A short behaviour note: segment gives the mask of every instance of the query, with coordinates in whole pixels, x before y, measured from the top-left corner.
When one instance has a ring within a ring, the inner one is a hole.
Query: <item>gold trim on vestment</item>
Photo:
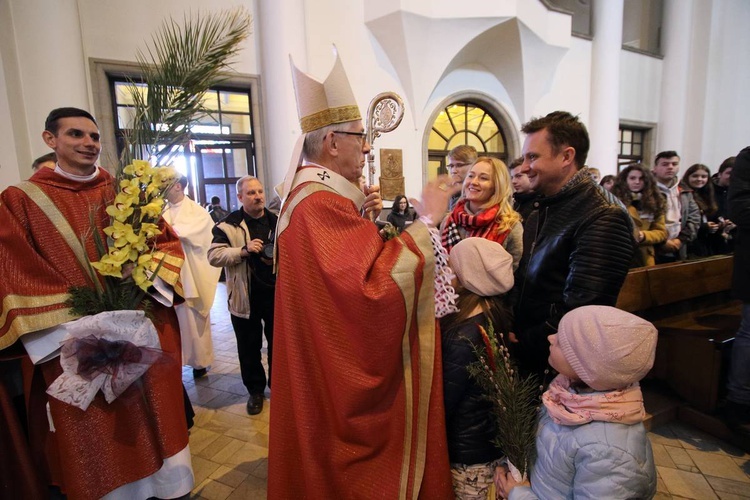
[[[42,211],[45,214],[76,256],[84,271],[90,269],[90,265],[88,256],[83,245],[65,217],[51,199],[36,185],[28,181],[23,181],[16,186],[26,194]]]
[[[436,350],[435,288],[435,264],[434,249],[430,233],[422,222],[415,222],[411,227],[409,233],[422,253],[424,260],[423,275],[418,297],[419,302],[417,315],[420,351],[420,395],[418,419],[416,460],[415,465],[415,487],[412,498],[417,499],[425,470],[429,412],[430,400],[434,374]]]
[[[407,498],[410,465],[414,463],[413,487],[410,497],[414,499],[418,497],[426,463],[426,453],[430,399],[433,379],[435,358],[435,348],[434,261],[434,251],[430,235],[420,223],[409,233],[425,259],[422,283],[418,292],[414,287],[415,274],[419,261],[418,256],[413,253],[399,237],[398,241],[403,247],[390,274],[401,291],[406,307],[407,318],[402,343],[402,354],[406,400],[406,431],[404,437],[404,451],[402,465],[399,498]],[[415,312],[418,331],[419,359],[418,373],[419,399],[416,410],[416,430],[412,426],[415,408],[411,395],[413,393],[413,373],[410,332]],[[418,296],[419,303],[417,311],[412,311],[415,295]],[[412,456],[412,442],[415,431],[417,436],[416,447]]]
[[[158,277],[159,277],[171,286],[176,287],[180,277],[179,271],[178,273],[164,266],[169,265],[179,268],[178,269],[182,267],[184,259],[168,254],[163,251],[155,251],[153,255],[153,259],[150,265],[151,271],[155,271],[159,265],[159,262],[164,262],[165,265],[161,266],[158,272]]]
[[[413,317],[413,305],[415,294],[415,288],[414,284],[416,268],[420,260],[407,248],[401,239],[396,239],[401,248],[397,260],[390,273],[392,278],[402,293],[406,311],[405,327],[403,332],[401,346],[405,401],[405,432],[403,438],[403,448],[399,486],[399,499],[406,499],[412,454],[413,425],[414,415],[414,401],[411,396],[414,392],[412,359],[410,334]],[[418,489],[418,484],[413,485]]]
[[[43,329],[52,327],[76,318],[70,314],[70,307],[28,315],[23,313],[17,315],[8,325],[7,334],[0,338],[0,350],[7,348],[23,335]],[[31,296],[9,295],[4,298],[2,303],[3,311],[0,317],[0,329],[5,329],[8,315],[10,311],[18,309],[37,308],[59,304],[63,304],[68,298],[68,293],[40,296]]]
[[[361,115],[358,106],[354,105],[348,105],[339,107],[329,108],[301,118],[300,123],[303,133],[307,133],[321,128],[328,125],[358,120],[361,120]]]

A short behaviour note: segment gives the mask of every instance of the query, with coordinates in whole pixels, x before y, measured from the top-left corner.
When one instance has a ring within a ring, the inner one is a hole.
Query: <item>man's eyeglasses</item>
[[[469,165],[469,163],[450,163],[452,164],[448,164],[447,167],[449,169],[458,168]]]
[[[333,131],[333,133],[340,134],[344,134],[359,137],[362,143],[363,143],[363,145],[367,135],[366,132],[361,132],[341,131]]]

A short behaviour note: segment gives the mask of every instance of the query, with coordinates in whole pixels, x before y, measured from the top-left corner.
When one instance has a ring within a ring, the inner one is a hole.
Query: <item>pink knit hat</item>
[[[582,381],[592,388],[601,391],[620,389],[639,381],[646,375],[653,365],[657,340],[657,330],[651,323],[630,313],[608,306],[584,306],[573,310],[564,315],[559,324],[558,331],[558,344],[565,358]]]
[[[452,249],[450,255],[450,266],[463,286],[475,294],[482,296],[496,296],[507,292],[513,287],[514,279],[512,266],[513,258],[499,243],[477,237],[472,237],[460,241]]]

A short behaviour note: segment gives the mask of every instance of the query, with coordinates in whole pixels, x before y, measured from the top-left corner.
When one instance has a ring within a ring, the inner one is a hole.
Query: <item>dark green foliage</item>
[[[502,333],[499,340],[495,335],[493,324],[489,323],[489,332],[481,331],[486,345],[475,349],[479,361],[468,366],[469,373],[485,391],[485,395],[493,404],[494,415],[497,423],[497,434],[494,442],[505,454],[510,462],[523,474],[527,473],[530,465],[534,463],[536,456],[535,445],[540,391],[539,382],[535,376],[521,377],[504,344]]]

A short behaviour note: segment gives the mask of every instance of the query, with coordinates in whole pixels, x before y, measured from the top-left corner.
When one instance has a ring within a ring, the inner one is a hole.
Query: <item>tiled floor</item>
[[[184,368],[183,378],[196,412],[195,425],[191,431],[190,441],[196,484],[192,498],[213,500],[266,498],[266,488],[270,400],[266,400],[263,412],[256,416],[247,416],[245,406],[248,396],[240,378],[234,336],[226,307],[226,292],[224,284],[220,284],[212,314],[212,328],[216,360],[208,375],[198,380],[192,379],[192,369]],[[685,424],[675,421],[656,428],[650,434],[659,479],[656,499],[682,498],[695,499],[728,499],[750,498],[750,455],[730,445]]]

